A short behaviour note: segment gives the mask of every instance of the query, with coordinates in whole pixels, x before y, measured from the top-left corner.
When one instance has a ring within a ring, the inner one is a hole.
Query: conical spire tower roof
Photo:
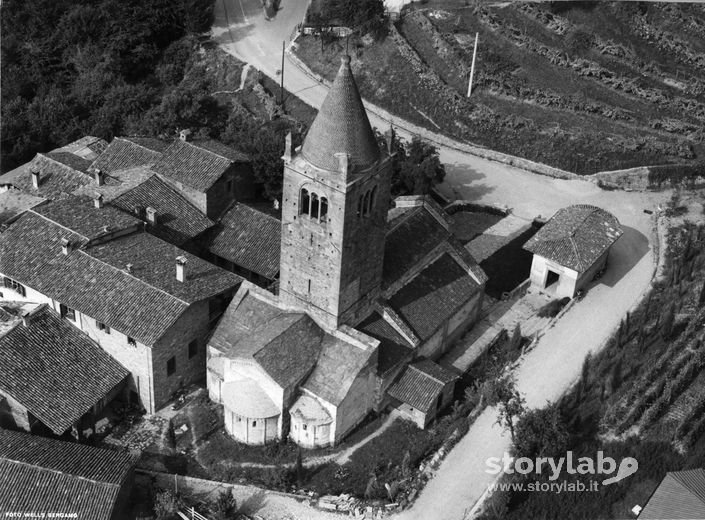
[[[347,153],[350,157],[350,164],[364,169],[379,160],[380,152],[378,144],[368,118],[350,66],[350,57],[346,55],[342,57],[341,66],[329,92],[307,134],[302,147],[302,155],[309,162],[322,170],[337,171],[340,165],[335,153]]]

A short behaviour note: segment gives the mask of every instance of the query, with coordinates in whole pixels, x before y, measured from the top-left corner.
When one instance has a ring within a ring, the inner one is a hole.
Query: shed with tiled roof
[[[28,430],[30,426],[30,414],[56,435],[61,435],[74,426],[77,432],[93,427],[92,421],[105,405],[122,389],[129,372],[86,335],[63,319],[46,305],[42,305],[17,319],[13,327],[0,336],[0,401],[3,395],[10,410],[0,407],[0,416]]]
[[[641,520],[682,519],[705,519],[705,469],[701,468],[696,469],[668,472],[651,496],[638,517]]]
[[[416,423],[420,428],[424,428],[443,408],[451,402],[455,383],[460,376],[427,359],[423,359],[408,366],[400,378],[388,389],[388,394],[400,404],[396,407],[402,414]]]
[[[609,250],[623,233],[622,227],[614,215],[598,207],[590,205],[573,205],[559,210],[523,247],[534,255],[530,276],[532,285],[556,297],[573,297],[578,290],[584,287],[606,266]]]
[[[82,444],[61,441],[29,435],[0,428],[0,505],[4,511],[10,511],[53,514],[61,513],[92,520],[118,520],[129,517],[134,479],[135,458],[126,452],[101,449]]]

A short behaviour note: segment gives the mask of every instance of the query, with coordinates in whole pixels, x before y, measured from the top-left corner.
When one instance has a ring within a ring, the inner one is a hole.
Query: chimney
[[[180,256],[176,258],[176,279],[180,282],[184,282],[186,278],[185,268],[187,260],[185,256]]]
[[[156,209],[152,207],[147,207],[145,211],[146,215],[146,218],[149,224],[153,226],[156,226],[158,222],[158,218]]]
[[[40,177],[40,173],[39,171],[36,167],[32,167],[31,171],[32,183],[34,189],[39,189]]]
[[[180,140],[185,142],[189,141],[192,133],[190,129],[184,129],[180,131],[179,136]]]
[[[390,128],[388,133],[386,135],[386,141],[388,154],[391,156],[394,152],[393,151],[395,135],[395,133],[392,125],[390,123]]]
[[[95,181],[98,186],[102,186],[104,182],[104,177],[103,172],[99,169],[95,169],[94,173],[94,177]]]
[[[25,310],[27,311],[22,312],[22,323],[24,327],[29,327],[31,322],[31,311],[29,310]]]
[[[68,255],[70,251],[70,243],[69,239],[65,238],[62,238],[61,241],[62,252],[64,255]]]
[[[284,154],[283,159],[287,163],[291,161],[292,157],[292,135],[290,131],[286,136],[285,141],[285,150]]]
[[[98,196],[94,198],[94,207],[97,209],[99,209],[103,207],[103,196],[102,194],[98,194]]]
[[[279,210],[280,206],[280,204],[279,200],[275,198],[273,202],[273,207],[275,210]]]
[[[133,264],[129,263],[127,264],[126,265],[126,269],[127,273],[132,274]]]

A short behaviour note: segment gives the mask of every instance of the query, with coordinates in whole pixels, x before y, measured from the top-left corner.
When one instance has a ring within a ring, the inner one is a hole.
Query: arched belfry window
[[[326,197],[321,197],[320,202],[320,221],[325,223],[327,215],[328,211],[328,201]]]
[[[377,186],[374,186],[371,193],[370,204],[370,210],[375,207],[377,191]]]
[[[319,217],[319,199],[317,194],[313,193],[311,193],[311,201],[310,214],[311,218],[318,219]]]
[[[304,189],[301,189],[299,214],[309,214],[310,196],[308,190]]]
[[[363,197],[364,196],[360,195],[358,200],[357,211],[357,216],[359,219],[362,215],[363,207]]]

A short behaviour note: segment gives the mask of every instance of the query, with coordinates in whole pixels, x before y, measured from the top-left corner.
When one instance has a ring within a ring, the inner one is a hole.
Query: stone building
[[[368,119],[346,55],[332,86],[300,149],[292,149],[290,137],[286,143],[282,208],[279,294],[275,296],[244,282],[208,343],[208,385],[210,398],[224,405],[226,428],[238,441],[260,443],[287,436],[305,447],[323,446],[338,443],[371,411],[387,404],[386,390],[415,357],[436,358],[477,319],[487,278],[465,249],[452,238],[444,214],[434,203],[420,196],[401,199],[390,213],[391,155],[379,146]]]
[[[20,317],[7,312],[0,307],[0,427],[22,429],[28,432],[61,436],[68,433],[80,438],[85,430],[95,431],[96,416],[124,389],[129,372],[85,334],[70,324],[44,304],[24,311]]]
[[[559,210],[523,247],[533,254],[530,276],[531,284],[538,289],[558,298],[567,297],[572,298],[578,290],[583,288],[606,266],[610,249],[624,232],[615,216],[600,208],[589,205],[574,205]]]
[[[111,206],[83,197],[70,197],[40,205],[26,212],[7,228],[0,241],[0,298],[46,304],[68,322],[80,329],[129,371],[128,396],[137,401],[151,414],[162,407],[179,387],[204,378],[206,357],[205,342],[242,279],[144,231],[140,220]]]

